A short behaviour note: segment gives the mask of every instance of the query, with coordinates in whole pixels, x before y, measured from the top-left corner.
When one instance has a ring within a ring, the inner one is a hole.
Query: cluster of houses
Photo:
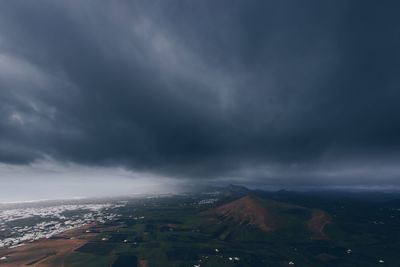
[[[9,248],[22,245],[28,242],[32,242],[39,239],[52,237],[65,231],[80,227],[95,222],[103,223],[113,219],[118,216],[113,210],[114,208],[121,207],[121,204],[83,204],[79,205],[63,205],[35,208],[0,210],[0,248],[4,247]]]
[[[201,205],[212,204],[218,201],[218,199],[216,198],[210,198],[208,199],[204,199],[199,201],[198,204]]]

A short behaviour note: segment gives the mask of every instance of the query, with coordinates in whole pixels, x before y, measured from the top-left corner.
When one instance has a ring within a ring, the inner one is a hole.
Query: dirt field
[[[139,267],[149,267],[148,262],[148,261],[144,259],[140,259],[142,260],[139,260]]]
[[[6,267],[29,266],[35,267],[58,266],[64,266],[64,258],[71,253],[77,248],[86,243],[87,241],[83,239],[44,239],[12,249],[2,250],[0,252],[1,257],[5,256],[8,258],[0,263],[0,267]]]
[[[16,267],[20,266],[41,267],[59,267],[64,266],[64,261],[66,257],[79,247],[85,244],[88,238],[94,235],[93,233],[84,233],[91,226],[89,225],[83,227],[67,231],[58,236],[59,239],[43,239],[14,248],[10,249],[0,249],[0,257],[8,257],[4,260],[0,261],[0,267]]]
[[[308,221],[307,225],[310,230],[313,234],[312,239],[316,239],[323,240],[329,239],[327,235],[324,233],[324,229],[327,224],[331,222],[331,218],[330,217],[326,212],[319,210],[314,210],[312,213],[312,218]]]

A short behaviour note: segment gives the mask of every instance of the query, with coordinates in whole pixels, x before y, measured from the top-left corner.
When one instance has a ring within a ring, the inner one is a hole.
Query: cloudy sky
[[[168,191],[177,186],[205,183],[222,184],[232,182],[259,188],[277,187],[290,188],[319,187],[350,188],[398,188],[400,184],[400,30],[399,5],[394,1],[251,1],[244,0],[194,1],[22,1],[14,0],[0,2],[0,187],[8,188],[8,198],[41,198],[131,192]]]

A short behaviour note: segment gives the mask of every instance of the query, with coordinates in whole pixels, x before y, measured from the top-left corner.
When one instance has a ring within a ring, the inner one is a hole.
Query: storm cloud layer
[[[400,185],[400,18],[396,1],[103,1],[1,1],[0,6],[0,162],[6,165],[27,166],[46,159],[85,166],[118,167],[133,171],[152,173],[167,177],[216,181],[233,180],[255,185],[312,186],[318,185],[355,186]]]

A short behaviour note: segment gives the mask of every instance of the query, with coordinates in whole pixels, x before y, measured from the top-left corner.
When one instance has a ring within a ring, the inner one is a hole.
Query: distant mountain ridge
[[[200,188],[201,189],[197,188],[197,191],[199,191],[202,193],[209,193],[216,192],[226,197],[230,197],[236,196],[234,197],[240,196],[244,196],[252,193],[253,191],[244,186],[232,184],[230,184],[226,186],[208,186]]]

